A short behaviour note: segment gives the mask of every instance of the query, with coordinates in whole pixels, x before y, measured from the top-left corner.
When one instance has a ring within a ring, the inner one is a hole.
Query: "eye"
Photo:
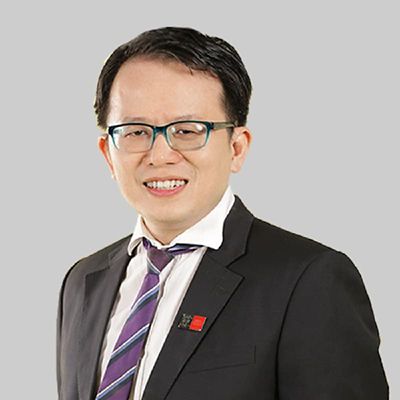
[[[175,134],[180,135],[186,135],[199,133],[193,130],[187,129],[180,129],[176,131]]]
[[[144,134],[146,132],[142,130],[129,130],[124,133],[124,136],[140,136]]]
[[[204,134],[206,132],[206,128],[203,124],[199,123],[189,122],[179,122],[177,123],[176,123],[170,127],[170,131],[174,136],[185,137],[192,137]]]
[[[138,137],[145,137],[149,135],[149,134],[148,130],[141,128],[129,127],[123,131],[122,135],[124,138],[131,137],[133,138]]]

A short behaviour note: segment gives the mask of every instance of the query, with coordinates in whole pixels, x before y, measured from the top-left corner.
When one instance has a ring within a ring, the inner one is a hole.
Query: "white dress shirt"
[[[121,284],[110,318],[103,344],[100,366],[99,377],[103,377],[111,354],[120,333],[145,276],[147,272],[146,251],[141,242],[142,237],[146,237],[156,248],[166,248],[178,243],[194,244],[202,246],[194,251],[176,256],[162,271],[160,275],[160,289],[157,307],[146,341],[143,354],[134,382],[132,393],[130,397],[131,400],[140,400],[153,368],[191,281],[207,248],[219,249],[223,240],[223,226],[225,219],[234,203],[234,196],[229,186],[220,201],[212,211],[197,223],[179,235],[169,245],[162,245],[150,234],[143,223],[143,218],[139,216],[127,250],[130,255],[137,246],[137,252],[128,265],[125,278]]]

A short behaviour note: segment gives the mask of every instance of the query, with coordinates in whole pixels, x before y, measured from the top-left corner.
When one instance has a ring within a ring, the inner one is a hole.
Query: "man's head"
[[[210,38],[190,29],[178,28],[165,28],[145,33],[114,51],[103,68],[99,80],[95,106],[99,125],[104,128],[125,124],[123,129],[113,129],[99,139],[99,146],[125,198],[143,217],[147,227],[160,242],[168,243],[177,235],[197,222],[213,209],[221,198],[228,184],[230,173],[239,171],[244,161],[251,138],[250,132],[245,126],[251,89],[250,81],[239,56],[233,48],[221,39]],[[190,132],[186,126],[175,131],[175,125],[162,129],[152,129],[151,126],[168,126],[174,122],[184,120],[205,121],[198,126],[208,127],[195,134]],[[230,122],[235,128],[212,129],[215,122]],[[203,146],[191,146],[192,141],[203,142]],[[140,144],[144,141],[149,145],[145,148]],[[133,124],[145,124],[139,127]]]
[[[104,65],[98,80],[95,104],[95,108],[98,124],[101,128],[106,128],[111,88],[116,75],[123,64],[128,60],[142,56],[153,59],[168,60],[174,60],[185,65],[191,70],[205,72],[218,78],[223,86],[223,95],[222,99],[228,119],[236,122],[238,126],[246,125],[252,88],[250,79],[239,55],[231,45],[222,39],[205,35],[193,29],[188,28],[166,27],[145,32],[128,42],[118,47],[110,56]]]

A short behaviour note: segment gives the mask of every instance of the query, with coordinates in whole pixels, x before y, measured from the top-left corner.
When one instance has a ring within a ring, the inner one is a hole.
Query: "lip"
[[[189,180],[182,177],[173,176],[170,176],[166,177],[154,177],[148,178],[143,181],[143,185],[148,192],[153,195],[159,197],[170,197],[175,195],[181,192],[185,189],[189,182]],[[166,181],[169,180],[181,180],[185,181],[185,185],[179,186],[173,189],[167,190],[165,189],[151,188],[147,186],[146,185],[147,182],[160,181]]]

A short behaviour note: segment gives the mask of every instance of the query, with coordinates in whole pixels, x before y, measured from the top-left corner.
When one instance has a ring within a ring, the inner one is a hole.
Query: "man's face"
[[[114,148],[109,138],[103,136],[99,140],[99,147],[106,159],[124,197],[143,217],[146,225],[156,238],[167,243],[180,233],[197,222],[213,209],[219,201],[227,187],[230,173],[239,171],[244,160],[251,136],[245,127],[236,128],[231,140],[226,129],[211,132],[209,141],[205,147],[197,150],[179,152],[171,149],[162,135],[158,135],[151,150],[139,153],[125,153]],[[111,125],[126,122],[142,122],[154,125],[164,125],[174,121],[190,119],[215,122],[226,121],[226,117],[222,102],[222,85],[218,79],[199,71],[191,71],[180,62],[138,58],[123,64],[114,80],[110,95],[110,105],[107,123]],[[148,182],[164,182],[173,180],[184,182],[183,187],[156,189]]]

